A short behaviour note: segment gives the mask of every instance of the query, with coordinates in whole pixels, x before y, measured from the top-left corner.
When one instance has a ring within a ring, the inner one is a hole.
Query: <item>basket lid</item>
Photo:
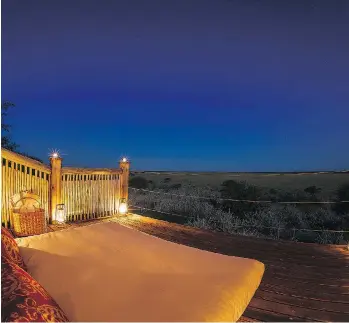
[[[34,211],[39,208],[41,207],[40,199],[39,195],[36,194],[31,191],[23,191],[19,193],[14,195],[11,199],[11,203],[13,208],[18,210],[24,208],[28,210],[32,210]]]

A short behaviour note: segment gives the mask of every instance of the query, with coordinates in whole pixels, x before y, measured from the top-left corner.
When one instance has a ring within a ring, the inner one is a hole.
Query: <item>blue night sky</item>
[[[46,160],[50,148],[59,148],[63,154],[65,165],[92,167],[115,167],[121,155],[129,156],[134,170],[279,171],[337,169],[349,168],[349,1],[329,1],[177,0],[49,0],[2,0],[2,100],[9,100],[17,104],[8,120],[13,126],[13,139],[19,144],[21,150]]]

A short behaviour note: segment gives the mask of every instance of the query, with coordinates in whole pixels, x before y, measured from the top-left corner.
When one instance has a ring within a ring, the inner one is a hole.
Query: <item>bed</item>
[[[240,318],[260,284],[264,271],[264,265],[256,260],[222,255],[172,243],[113,222],[107,222],[43,234],[36,236],[16,239],[28,271],[50,294],[67,315],[70,321],[129,322],[143,321],[162,322],[174,322],[235,321]]]

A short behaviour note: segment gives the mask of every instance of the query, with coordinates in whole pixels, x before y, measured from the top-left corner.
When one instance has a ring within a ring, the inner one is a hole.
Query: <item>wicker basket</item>
[[[46,225],[45,209],[35,209],[34,211],[23,208],[20,209],[13,209],[12,215],[13,231],[16,236],[21,237],[32,235],[42,234],[46,232]]]

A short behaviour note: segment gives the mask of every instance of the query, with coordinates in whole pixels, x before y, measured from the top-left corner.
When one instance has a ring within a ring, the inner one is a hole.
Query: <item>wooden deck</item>
[[[108,221],[115,221],[127,226],[170,241],[198,248],[223,254],[256,259],[266,264],[266,271],[260,286],[240,321],[263,321],[284,322],[288,321],[299,322],[311,321],[334,322],[349,322],[349,253],[344,246],[333,246],[313,244],[305,244],[293,242],[283,242],[239,236],[234,236],[202,230],[133,214],[127,217],[113,218],[93,221],[93,222]],[[91,221],[83,223],[75,223],[58,226],[50,226],[50,230],[60,230],[65,228],[91,224]]]

